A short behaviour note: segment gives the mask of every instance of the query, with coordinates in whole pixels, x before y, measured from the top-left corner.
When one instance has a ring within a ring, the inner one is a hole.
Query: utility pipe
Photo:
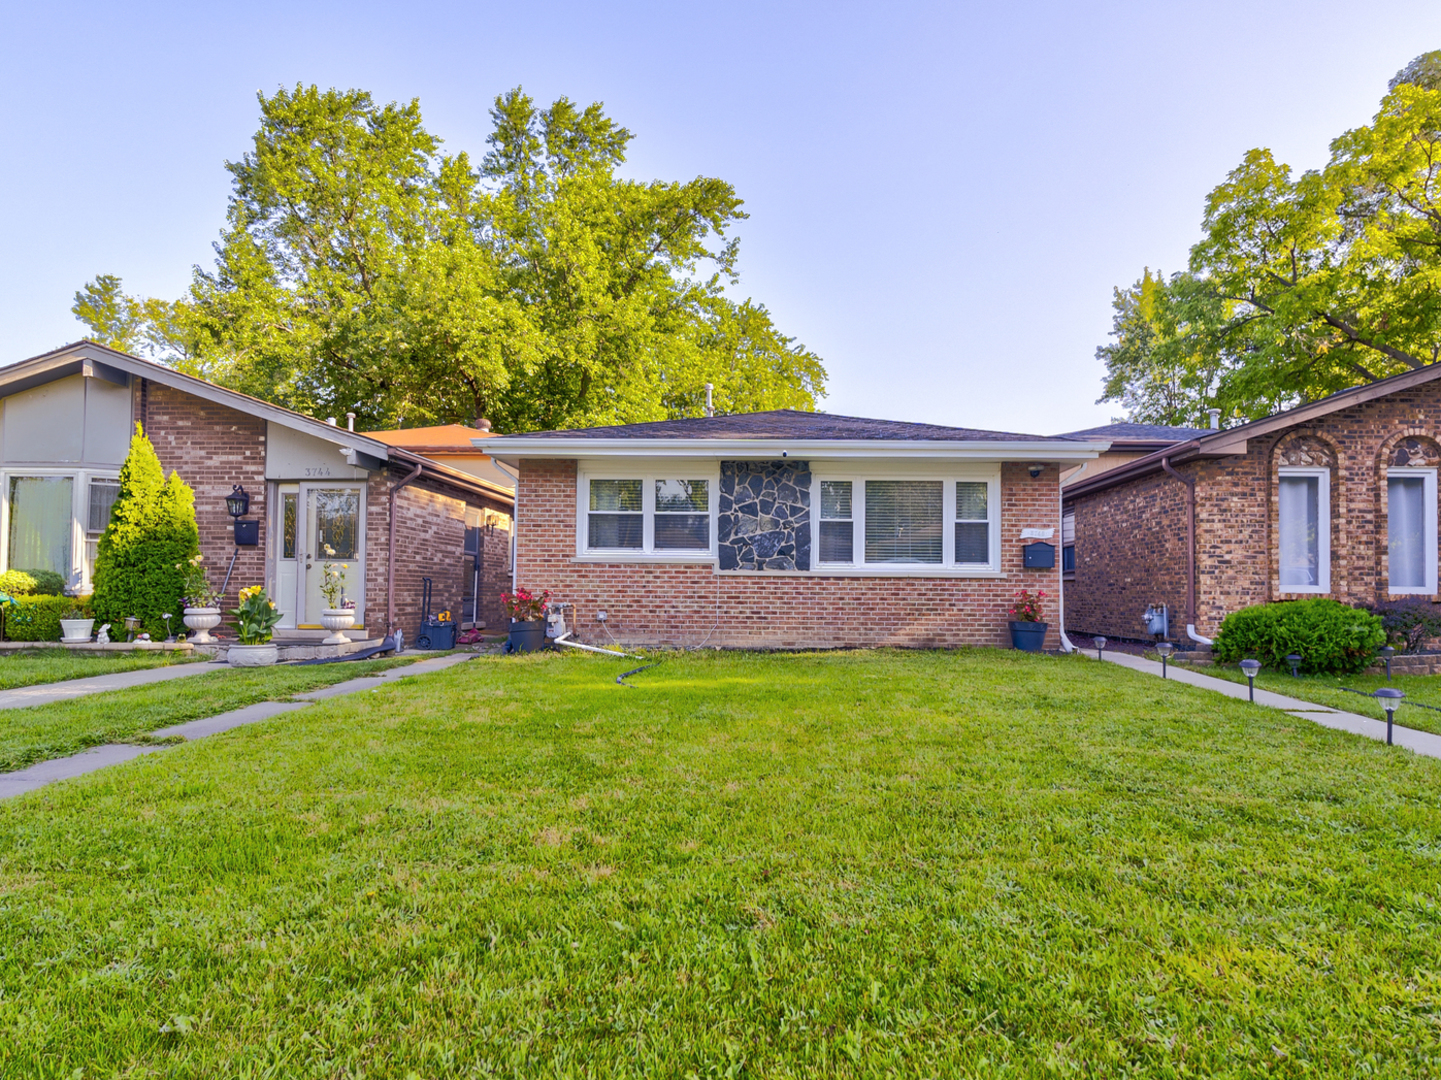
[[[1199,634],[1196,629],[1197,613],[1195,517],[1195,480],[1182,475],[1171,464],[1169,454],[1161,458],[1161,466],[1167,474],[1184,485],[1186,490],[1185,499],[1187,515],[1187,546],[1186,550],[1187,570],[1187,634],[1189,639],[1209,646],[1214,641]],[[1193,440],[1174,449],[1183,450],[1198,446]]]
[[[1059,636],[1063,651],[1067,654],[1074,652],[1076,648],[1066,635],[1065,628],[1064,583],[1064,566],[1062,565],[1058,590],[1058,602]],[[1058,481],[1058,503],[1060,510],[1062,563],[1064,563],[1064,488]],[[1091,462],[1086,461],[1071,475],[1078,478],[1084,472]]]
[[[397,496],[399,491],[417,478],[422,471],[424,462],[417,462],[411,472],[398,483],[394,484],[390,489],[388,502],[389,516],[388,574],[387,589],[387,633],[393,635],[396,629],[395,616],[395,572],[396,560]]]
[[[569,647],[613,657],[641,658],[633,654],[592,646],[569,640],[572,630],[551,639],[552,644]]]

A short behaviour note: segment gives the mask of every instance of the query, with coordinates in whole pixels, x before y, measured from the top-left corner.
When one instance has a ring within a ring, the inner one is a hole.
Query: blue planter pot
[[[526,622],[511,621],[509,628],[509,637],[507,651],[512,653],[534,651],[543,648],[545,640],[544,633],[546,624],[543,619]]]
[[[1045,636],[1049,624],[1042,622],[1011,621],[1009,625],[1012,644],[1013,648],[1029,652],[1038,652],[1042,651]]]

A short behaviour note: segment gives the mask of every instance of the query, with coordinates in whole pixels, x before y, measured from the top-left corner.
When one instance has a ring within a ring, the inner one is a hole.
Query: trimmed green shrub
[[[0,594],[16,597],[30,594],[35,592],[37,583],[35,578],[25,571],[11,570],[0,574]]]
[[[182,625],[185,574],[181,568],[199,551],[193,492],[174,471],[166,478],[153,446],[137,422],[136,432],[120,474],[119,489],[108,525],[98,542],[94,582],[93,606],[97,620],[120,626],[126,617],[140,618],[143,628],[157,639],[165,637],[164,613],[171,612],[173,626]]]
[[[67,586],[67,582],[64,576],[55,571],[47,569],[30,569],[21,572],[33,580],[35,584],[31,590],[33,594],[40,595],[59,596],[63,595]]]
[[[1367,609],[1373,614],[1381,618],[1384,627],[1393,645],[1400,645],[1405,653],[1418,653],[1430,638],[1441,637],[1441,607],[1425,599],[1399,600]]]
[[[11,604],[5,606],[4,630],[6,640],[21,642],[60,641],[62,636],[60,620],[68,616],[72,609],[79,608],[85,612],[84,617],[92,617],[89,598],[44,595],[16,596]]]
[[[1386,643],[1387,634],[1379,617],[1330,599],[1320,598],[1253,606],[1233,613],[1224,619],[1212,647],[1215,657],[1226,663],[1252,656],[1268,667],[1287,670],[1286,655],[1294,653],[1302,656],[1301,669],[1314,674],[1347,674],[1359,672],[1375,661],[1377,650]]]

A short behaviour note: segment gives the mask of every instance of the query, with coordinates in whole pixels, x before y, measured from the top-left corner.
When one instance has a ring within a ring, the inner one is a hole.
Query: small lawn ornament
[[[106,644],[110,643],[109,631],[111,624],[107,623],[101,626],[96,638],[97,644]]]

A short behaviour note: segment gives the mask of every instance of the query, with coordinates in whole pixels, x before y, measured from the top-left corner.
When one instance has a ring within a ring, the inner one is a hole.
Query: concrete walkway
[[[43,705],[98,693],[126,689],[226,669],[227,665],[200,661],[150,668],[21,687],[0,692],[0,710]]]
[[[293,696],[293,700],[260,702],[233,711],[160,729],[150,733],[148,737],[158,739],[178,738],[193,740],[305,708],[314,702],[374,689],[398,680],[439,671],[472,659],[473,653],[445,655],[388,670],[377,675],[357,678]],[[26,793],[60,780],[74,778],[139,756],[169,749],[171,744],[107,744],[68,757],[41,762],[19,771],[0,775],[0,800]],[[204,668],[209,665],[195,664],[190,666]]]
[[[1324,726],[1385,742],[1387,724],[1382,720],[1342,711],[1258,688],[1254,691],[1256,704],[1279,709],[1299,718],[1308,720]],[[1169,680],[1210,690],[1241,700],[1248,700],[1248,686],[1172,665],[1167,666]],[[1393,725],[1393,744],[1422,755],[1441,758],[1441,736]],[[1162,663],[1127,654],[1106,652],[1103,659],[1131,669],[1158,676],[1162,674]]]

